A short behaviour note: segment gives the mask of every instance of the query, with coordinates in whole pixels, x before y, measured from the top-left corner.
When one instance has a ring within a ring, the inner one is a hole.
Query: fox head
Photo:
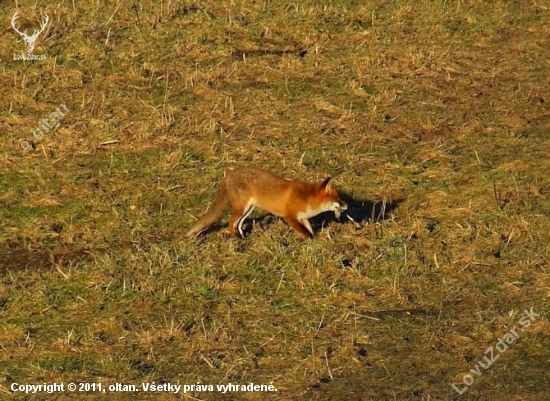
[[[331,177],[327,177],[322,183],[321,182],[319,191],[321,196],[323,207],[326,211],[334,211],[336,218],[340,217],[341,212],[347,210],[347,204],[341,200],[338,193],[331,184]]]

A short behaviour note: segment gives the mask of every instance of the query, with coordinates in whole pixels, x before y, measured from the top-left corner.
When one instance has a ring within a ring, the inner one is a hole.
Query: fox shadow
[[[355,197],[351,194],[339,191],[340,199],[347,203],[348,208],[337,218],[333,212],[326,212],[312,218],[310,220],[312,227],[316,233],[328,223],[336,223],[340,224],[353,223],[361,223],[366,222],[373,223],[385,220],[392,216],[393,212],[404,199],[400,198],[391,201],[383,200],[375,201],[377,200],[359,198]]]

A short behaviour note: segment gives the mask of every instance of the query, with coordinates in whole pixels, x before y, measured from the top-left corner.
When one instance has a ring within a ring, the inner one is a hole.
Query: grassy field
[[[90,383],[137,385],[146,384],[213,385],[214,391],[162,392],[105,392],[105,400],[541,400],[550,393],[549,309],[550,305],[550,3],[546,0],[468,0],[214,1],[22,1],[0,3],[3,27],[1,34],[0,159],[0,399],[93,399],[97,392],[11,393],[11,384]],[[256,212],[244,240],[225,238],[226,226],[195,241],[183,234],[214,199],[216,186],[226,170],[239,166],[260,166],[287,178],[316,181],[331,175],[352,206],[347,217],[317,219],[317,238],[306,242],[279,219]],[[13,60],[26,47],[9,22],[18,9],[20,29],[34,30],[45,11],[51,20],[38,39],[33,54],[47,54],[44,61]],[[515,327],[519,337],[486,370],[478,364]],[[69,111],[40,141],[31,133],[63,103]],[[272,384],[277,392],[216,391],[216,384]],[[519,323],[525,309],[536,312],[527,328]]]

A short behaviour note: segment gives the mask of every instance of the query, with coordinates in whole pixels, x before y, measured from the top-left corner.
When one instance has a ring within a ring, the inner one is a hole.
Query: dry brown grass
[[[42,11],[48,13],[51,22],[33,52],[48,54],[47,61],[27,62],[11,60],[24,46],[9,24],[15,5],[0,4],[5,26],[0,43],[3,59],[0,125],[4,139],[0,144],[0,392],[8,394],[11,383],[91,382],[136,384],[141,382],[275,384],[277,393],[108,394],[108,399],[303,400],[539,400],[550,391],[548,380],[550,202],[550,112],[549,107],[550,9],[543,1],[354,1],[326,2],[112,1],[41,3],[19,1],[22,25],[31,31]],[[353,198],[352,221],[320,221],[318,238],[304,243],[282,221],[258,215],[246,240],[227,240],[219,231],[192,242],[182,235],[214,197],[215,186],[226,169],[242,165],[256,165],[293,179],[314,180],[333,174],[336,184]],[[496,341],[514,325],[524,309],[533,307],[541,316],[461,397],[452,389]],[[17,145],[62,102],[70,109],[57,128],[25,154]],[[95,396],[65,393],[48,398],[69,399]],[[15,399],[45,399],[47,395],[19,396]]]

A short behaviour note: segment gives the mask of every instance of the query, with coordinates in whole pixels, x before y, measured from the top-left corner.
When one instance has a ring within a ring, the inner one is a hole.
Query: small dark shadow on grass
[[[298,56],[303,57],[308,53],[308,49],[272,49],[262,48],[260,49],[235,49],[232,53],[233,56],[238,58],[243,59],[247,57],[262,56],[281,56],[289,54]]]
[[[253,231],[259,232],[257,231],[266,231],[270,226],[276,222],[279,218],[273,215],[269,214],[262,214],[261,216],[246,219],[243,225],[243,232],[246,239]]]
[[[219,230],[227,229],[227,224],[216,223],[200,233],[197,237],[198,238],[203,238],[214,232],[221,231]]]
[[[46,246],[42,248],[32,250],[27,246],[17,241],[8,241],[0,244],[0,275],[5,275],[10,271],[15,272],[27,269],[31,269],[35,271],[50,269],[59,264],[64,265],[68,263],[82,260],[90,256],[88,251],[83,249],[71,249],[64,247],[50,248]]]
[[[426,309],[415,308],[415,309],[390,310],[376,311],[377,312],[369,311],[363,311],[358,315],[368,318],[377,320],[394,319],[399,319],[408,318],[416,316],[425,316],[429,317],[438,316],[439,311]]]
[[[50,262],[48,253],[40,250],[32,251],[26,249],[20,248],[11,249],[7,247],[2,247],[0,250],[0,274],[4,275],[8,273],[8,271],[17,271],[31,268],[35,270],[39,270],[51,267],[52,263]]]

